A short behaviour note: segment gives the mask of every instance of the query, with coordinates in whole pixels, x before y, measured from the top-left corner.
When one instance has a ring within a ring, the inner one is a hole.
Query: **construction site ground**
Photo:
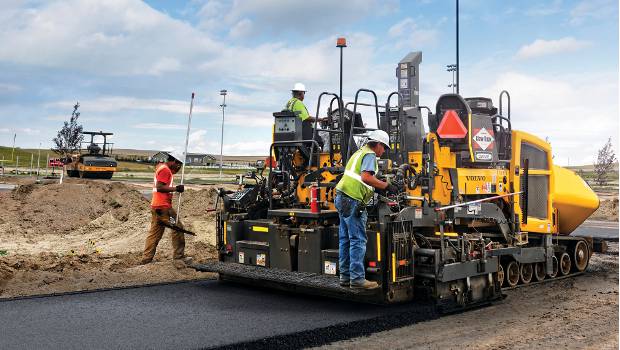
[[[149,204],[144,195],[151,189],[149,183],[127,183],[114,181],[66,179],[61,186],[56,179],[35,184],[33,178],[2,177],[0,184],[15,185],[0,189],[0,200],[3,204],[0,219],[0,299],[23,296],[211,278],[215,276],[188,269],[177,270],[171,263],[171,244],[167,232],[160,243],[154,264],[138,265],[150,221]],[[583,348],[618,348],[618,244],[611,241],[609,254],[595,254],[586,273],[576,277],[509,290],[505,301],[496,305],[377,333],[371,326],[357,334],[366,336],[345,340],[330,338],[304,343],[308,345],[338,341],[326,346],[332,348],[474,348],[478,349],[542,347]],[[215,231],[214,214],[206,210],[215,206],[214,186],[193,185],[184,193],[181,219],[189,229],[197,233],[196,237],[186,236],[187,253],[200,262],[215,258]],[[618,220],[618,196],[603,197],[600,210],[593,216],[596,220]],[[435,329],[454,329],[450,337],[445,337]]]

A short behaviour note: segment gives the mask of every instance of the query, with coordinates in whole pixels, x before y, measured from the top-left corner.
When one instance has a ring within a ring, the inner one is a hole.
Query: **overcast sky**
[[[281,109],[290,96],[290,89],[298,80],[307,86],[306,104],[314,116],[319,92],[338,90],[338,50],[335,46],[336,37],[345,36],[349,46],[344,50],[344,98],[349,101],[359,87],[375,89],[382,105],[388,93],[396,89],[395,64],[410,51],[423,51],[420,92],[422,105],[434,106],[438,96],[450,91],[451,73],[445,72],[445,65],[455,63],[454,2],[446,0],[358,0],[342,1],[314,0],[165,1],[111,0],[33,1],[2,0],[0,16],[0,145],[11,145],[14,132],[19,147],[51,146],[51,139],[71,113],[74,102],[79,101],[84,129],[114,132],[115,147],[159,150],[182,149],[191,93],[197,96],[189,148],[192,152],[220,153],[221,89],[228,89],[224,147],[224,154],[260,155],[268,153],[271,136],[272,113]],[[511,93],[513,127],[549,138],[558,164],[591,164],[597,151],[610,136],[618,152],[618,4],[617,0],[552,1],[521,1],[461,0],[461,93],[465,96],[488,96],[496,103],[499,92],[505,89]]]

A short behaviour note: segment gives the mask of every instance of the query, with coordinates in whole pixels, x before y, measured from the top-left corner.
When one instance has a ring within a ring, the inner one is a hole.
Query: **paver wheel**
[[[525,263],[520,265],[520,281],[524,284],[528,284],[531,282],[533,274],[533,265],[530,263]]]
[[[568,253],[564,252],[561,256],[559,261],[560,273],[564,276],[569,274],[571,270],[571,261],[570,257]]]
[[[588,246],[585,241],[578,241],[574,248],[572,256],[573,258],[573,269],[578,272],[584,271],[587,267],[589,263],[590,254]]]
[[[534,279],[537,281],[541,281],[545,279],[545,263],[543,262],[539,262],[534,265]]]
[[[548,274],[549,278],[554,278],[557,276],[559,268],[559,263],[557,258],[555,255],[552,257],[553,267],[552,271],[548,271],[547,276]]]
[[[509,287],[513,287],[517,285],[519,281],[520,272],[519,265],[516,261],[511,261],[506,265],[505,272],[506,278],[506,282]]]
[[[500,287],[502,287],[504,283],[505,277],[504,269],[501,263],[499,263],[498,266],[498,270],[497,277]]]

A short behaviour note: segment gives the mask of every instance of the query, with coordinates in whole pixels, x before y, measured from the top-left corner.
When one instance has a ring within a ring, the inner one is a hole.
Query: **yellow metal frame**
[[[521,224],[521,231],[551,234],[557,233],[557,225],[552,221],[553,205],[552,195],[555,187],[554,178],[552,175],[553,163],[551,147],[547,142],[531,134],[521,131],[512,130],[512,148],[513,152],[510,167],[513,171],[510,172],[511,180],[514,184],[515,191],[520,191],[521,187],[521,177],[524,172],[520,163],[521,155],[521,146],[522,142],[528,143],[546,152],[547,157],[548,169],[529,169],[529,175],[543,175],[548,176],[549,188],[547,206],[547,218],[539,218],[528,216],[527,220],[527,224]],[[520,196],[514,196],[515,204],[515,212],[521,217],[522,213],[521,200]],[[520,175],[516,175],[514,169],[518,166]]]

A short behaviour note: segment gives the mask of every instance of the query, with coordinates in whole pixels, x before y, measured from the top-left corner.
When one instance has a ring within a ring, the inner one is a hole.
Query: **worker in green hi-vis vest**
[[[389,136],[384,130],[374,130],[369,133],[369,138],[367,144],[354,153],[348,161],[343,176],[336,187],[337,193],[335,200],[335,205],[339,215],[339,256],[340,286],[358,289],[373,289],[378,287],[377,282],[366,280],[364,262],[367,241],[366,230],[367,215],[366,206],[373,195],[375,189],[385,190],[389,193],[398,193],[399,188],[392,184],[379,180],[375,176],[378,171],[377,158],[383,155],[385,148],[389,149]]]
[[[312,128],[316,118],[310,116],[306,107],[303,101],[305,97],[306,89],[304,84],[300,83],[296,83],[292,90],[292,97],[288,101],[285,106],[284,110],[293,112],[301,119],[304,124],[304,128]],[[317,132],[315,140],[319,144],[320,148],[323,148],[324,142]],[[327,118],[319,118],[318,121],[321,122],[327,120]]]

